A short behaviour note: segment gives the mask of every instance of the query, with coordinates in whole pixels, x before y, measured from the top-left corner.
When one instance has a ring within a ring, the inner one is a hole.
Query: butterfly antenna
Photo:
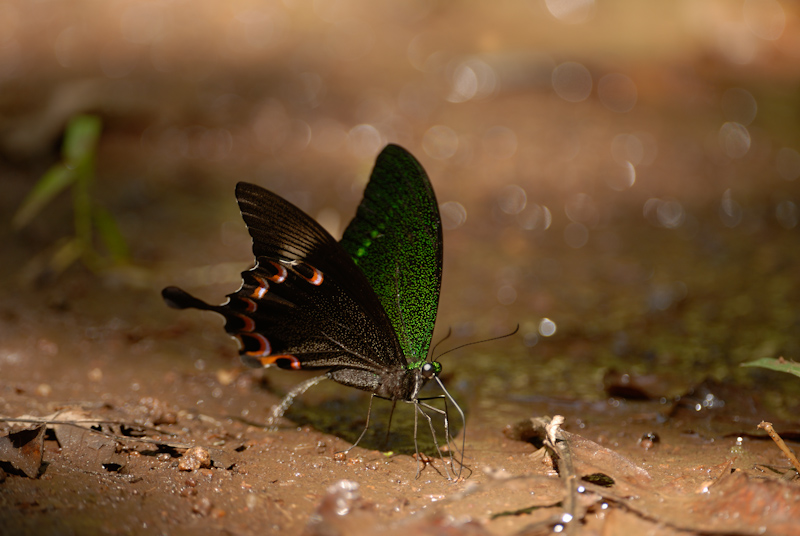
[[[439,345],[440,344],[445,341],[451,336],[452,332],[452,328],[448,327],[448,331],[444,338],[443,338],[436,343],[431,350],[431,355],[433,355],[434,354],[436,349]]]
[[[515,334],[519,331],[519,323],[512,332],[499,336],[472,342],[466,343],[448,350],[436,357],[436,361],[443,356],[452,352],[459,349],[469,346],[483,343],[497,340],[509,337]]]

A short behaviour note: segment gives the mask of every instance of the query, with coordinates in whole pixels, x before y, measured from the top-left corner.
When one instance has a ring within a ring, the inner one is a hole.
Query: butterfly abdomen
[[[329,378],[339,383],[373,393],[377,396],[391,400],[412,400],[421,386],[419,375],[414,371],[395,369],[387,369],[379,374],[373,371],[350,368],[335,368],[326,373]]]

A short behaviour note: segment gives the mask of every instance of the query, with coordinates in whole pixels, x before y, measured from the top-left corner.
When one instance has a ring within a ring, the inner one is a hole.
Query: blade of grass
[[[66,241],[57,248],[50,261],[49,266],[50,270],[56,275],[60,274],[81,257],[83,250],[79,240],[73,238]]]
[[[88,265],[96,264],[97,257],[93,249],[93,231],[92,227],[93,211],[91,196],[91,190],[94,177],[94,155],[102,124],[98,116],[80,115],[70,121],[66,130],[62,150],[65,164],[75,170],[76,178],[73,193],[75,232],[76,238],[82,245],[84,260]]]
[[[62,156],[69,167],[78,167],[84,159],[88,158],[93,156],[101,131],[102,123],[99,117],[90,115],[79,115],[70,120],[65,132],[62,148]]]
[[[123,263],[129,261],[129,251],[126,242],[110,212],[102,207],[95,205],[94,210],[94,223],[105,246],[111,255],[114,262],[119,263]]]
[[[74,172],[61,163],[51,167],[37,182],[22,203],[13,218],[12,224],[15,229],[20,229],[29,223],[55,196],[74,183],[76,176]]]

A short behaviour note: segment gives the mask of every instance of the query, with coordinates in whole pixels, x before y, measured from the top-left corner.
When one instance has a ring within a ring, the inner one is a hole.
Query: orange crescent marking
[[[259,358],[269,356],[271,352],[271,347],[269,342],[267,338],[260,334],[256,333],[241,333],[236,336],[240,337],[245,336],[253,338],[258,341],[260,346],[258,350],[250,351],[245,352],[245,354],[250,356]]]
[[[322,284],[324,278],[322,272],[317,269],[312,267],[313,273],[312,278],[304,278],[313,285],[318,286]]]
[[[254,312],[257,310],[257,306],[255,302],[251,299],[244,297],[239,298],[246,304],[246,307],[245,311],[248,312]]]
[[[237,314],[236,316],[241,319],[245,326],[239,331],[246,332],[253,332],[256,326],[255,321],[251,318],[241,314]]]
[[[269,286],[268,282],[258,276],[253,276],[255,280],[260,284],[256,287],[251,294],[251,297],[259,299],[263,298],[266,293],[268,292]]]
[[[288,273],[285,267],[271,260],[267,262],[270,262],[279,272],[272,276],[268,276],[268,279],[276,283],[280,283],[284,282],[286,278]]]
[[[295,370],[300,370],[302,366],[299,360],[296,356],[289,354],[283,354],[285,355],[266,356],[259,359],[263,366],[267,367],[276,363],[279,359],[286,359],[292,362],[291,363],[290,367]]]

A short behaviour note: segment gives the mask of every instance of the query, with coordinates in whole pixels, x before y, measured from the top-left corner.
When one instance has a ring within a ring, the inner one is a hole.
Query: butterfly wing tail
[[[162,297],[169,307],[177,309],[182,309],[193,308],[203,310],[207,310],[219,312],[219,306],[213,306],[177,287],[173,286],[168,286],[162,290]]]

